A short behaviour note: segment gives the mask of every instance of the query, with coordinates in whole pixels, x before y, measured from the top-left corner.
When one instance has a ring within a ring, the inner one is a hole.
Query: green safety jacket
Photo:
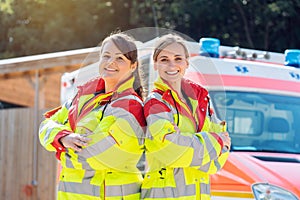
[[[132,200],[140,199],[140,189],[142,181],[142,174],[138,167],[144,148],[143,143],[145,123],[143,112],[143,102],[133,89],[133,84],[134,78],[130,77],[118,86],[116,90],[111,92],[105,92],[105,83],[103,79],[98,78],[78,87],[78,92],[73,100],[64,104],[60,109],[48,112],[45,116],[49,116],[40,124],[39,135],[40,143],[49,151],[55,151],[62,167],[58,188],[58,199],[73,199],[97,200],[101,199],[110,200],[115,200],[119,199]],[[79,152],[64,147],[59,141],[60,138],[71,133],[85,134],[93,140]]]
[[[223,142],[217,133],[224,132],[226,128],[222,126],[214,115],[208,108],[209,99],[207,90],[196,84],[186,79],[182,79],[182,91],[186,95],[187,103],[183,102],[175,91],[159,78],[154,84],[154,91],[149,95],[144,104],[144,112],[147,123],[147,130],[145,142],[146,153],[147,169],[142,186],[141,199],[180,199],[192,200],[199,199],[203,200],[210,199],[210,182],[209,175],[215,173],[222,168],[228,157],[229,153],[227,149],[223,147]]]

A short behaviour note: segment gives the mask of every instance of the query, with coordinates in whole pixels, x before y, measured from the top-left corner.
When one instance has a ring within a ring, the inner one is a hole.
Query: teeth
[[[116,69],[110,68],[105,68],[105,70],[112,71],[118,71]]]
[[[173,75],[178,73],[180,71],[174,71],[172,72],[166,71],[167,74]]]

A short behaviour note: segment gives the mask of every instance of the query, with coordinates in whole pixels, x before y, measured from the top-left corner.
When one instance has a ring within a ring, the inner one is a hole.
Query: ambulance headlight
[[[265,183],[257,183],[252,185],[252,190],[256,199],[257,200],[299,200],[294,194],[284,189],[277,186],[272,185]]]

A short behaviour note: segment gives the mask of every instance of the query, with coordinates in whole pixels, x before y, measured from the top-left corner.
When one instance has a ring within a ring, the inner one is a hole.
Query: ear
[[[132,72],[134,72],[136,70],[137,66],[137,62],[134,63],[130,65],[132,66],[130,67]]]
[[[186,68],[190,67],[189,66],[189,60],[187,58],[186,61],[187,67]]]

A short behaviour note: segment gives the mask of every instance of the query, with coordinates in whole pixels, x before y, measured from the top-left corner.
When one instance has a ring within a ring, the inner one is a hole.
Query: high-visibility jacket
[[[40,125],[39,134],[40,143],[49,151],[56,151],[62,166],[59,182],[58,191],[58,199],[72,199],[97,200],[101,199],[110,200],[115,200],[119,199],[132,200],[140,199],[140,189],[142,181],[142,175],[137,166],[144,150],[143,143],[145,123],[143,112],[143,102],[132,89],[134,78],[131,77],[125,81],[114,91],[105,93],[105,83],[103,79],[96,79],[78,88],[78,92],[72,102],[64,104],[58,111],[47,113],[54,114],[49,118],[45,119]],[[79,153],[71,149],[63,147],[59,142],[59,138],[71,132],[88,135],[92,140],[87,147],[83,147]]]
[[[210,182],[209,175],[215,173],[222,168],[226,161],[229,153],[227,149],[223,147],[223,142],[217,133],[224,132],[226,128],[217,123],[216,119],[208,109],[208,105],[209,99],[207,90],[196,84],[186,79],[182,79],[182,91],[186,96],[187,101],[183,102],[175,91],[159,78],[154,84],[154,91],[149,95],[144,104],[144,112],[147,123],[147,130],[145,142],[147,167],[148,168],[143,181],[141,199],[181,199],[192,200],[199,199],[203,200],[210,199]]]

